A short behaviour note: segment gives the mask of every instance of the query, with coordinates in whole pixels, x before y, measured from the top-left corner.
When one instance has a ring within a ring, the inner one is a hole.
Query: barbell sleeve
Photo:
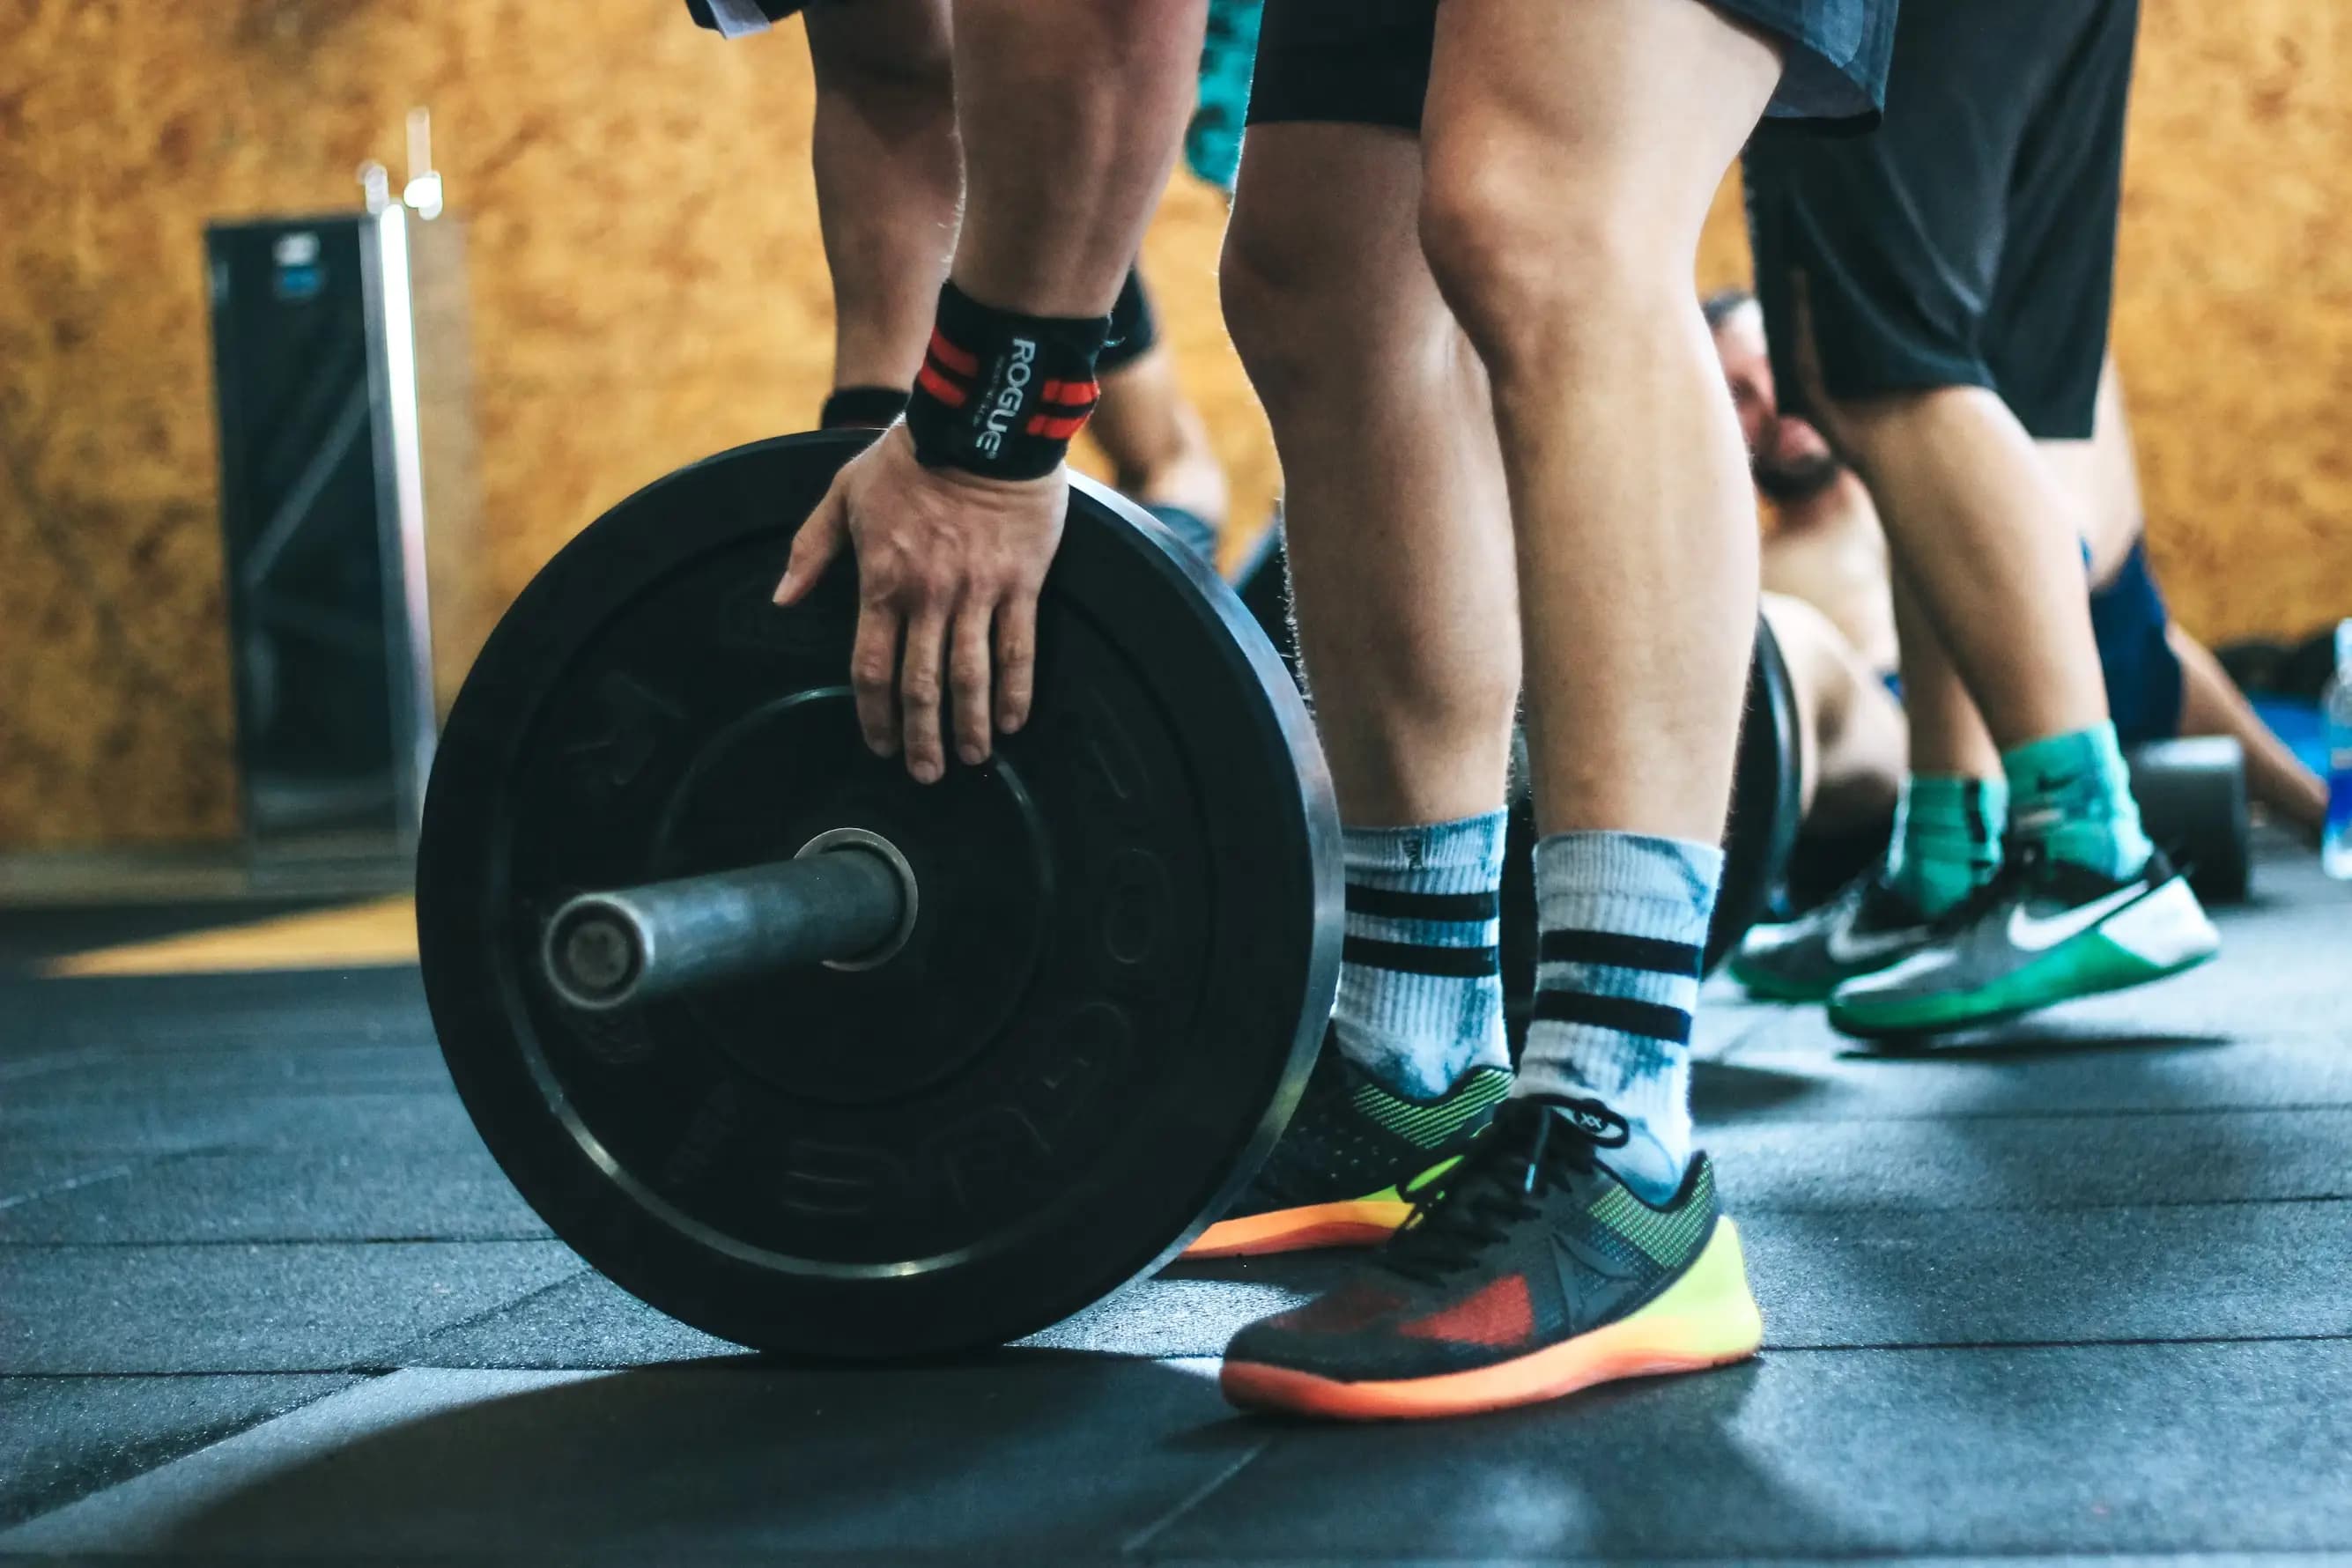
[[[549,982],[560,996],[578,1008],[610,1009],[705,986],[818,963],[856,964],[887,949],[911,921],[913,889],[900,860],[864,847],[842,847],[783,861],[573,897],[560,908],[547,924],[542,960]]]

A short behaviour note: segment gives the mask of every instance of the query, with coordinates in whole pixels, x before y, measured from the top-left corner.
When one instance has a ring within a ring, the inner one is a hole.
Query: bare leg
[[[822,236],[835,297],[835,386],[909,388],[918,372],[956,238],[964,174],[956,122],[948,0],[861,0],[854,5],[814,7],[805,16],[818,91],[812,145]]]
[[[1758,596],[1758,548],[1746,455],[1721,370],[1689,285],[1703,219],[1720,178],[1760,116],[1780,76],[1777,48],[1705,5],[1656,0],[1588,0],[1574,5],[1528,5],[1517,0],[1452,0],[1442,9],[1424,124],[1423,243],[1441,286],[1487,367],[1512,504],[1525,623],[1529,740],[1538,818],[1547,833],[1604,828],[1712,844],[1723,829]]]
[[[1801,818],[1808,831],[1832,835],[1883,819],[1894,807],[1908,761],[1904,711],[1871,668],[1824,614],[1803,600],[1768,593],[1763,597],[1763,612],[1790,671],[1802,737]]]
[[[1923,774],[1995,779],[2002,777],[2001,756],[1918,593],[1910,588],[1906,573],[1898,566],[1889,574],[1895,608],[1911,770]]]
[[[1909,702],[1915,625],[1932,626],[2000,749],[2103,724],[2108,716],[2080,554],[2080,510],[2005,404],[1979,387],[1953,387],[1842,405],[1830,416],[1833,437],[1854,458],[1878,502],[1915,614],[1901,630]],[[1924,735],[1914,726],[1915,770],[1929,771]]]
[[[2037,444],[2052,474],[2069,493],[2078,498],[2084,544],[2089,558],[2088,578],[2093,583],[2106,583],[2145,531],[2145,508],[2119,376],[2112,355],[2104,363],[2095,408],[2094,436],[2090,441],[2043,441]]]
[[[1519,668],[1511,542],[1482,374],[1436,290],[1413,235],[1421,188],[1420,151],[1408,136],[1365,126],[1271,123],[1252,130],[1223,266],[1223,293],[1234,340],[1269,415],[1286,478],[1286,522],[1302,652],[1344,820],[1352,826],[1399,826],[1454,820],[1501,809]]]
[[[1518,666],[1509,530],[1480,373],[1430,277],[1412,234],[1420,185],[1419,149],[1405,135],[1360,125],[1274,123],[1252,130],[1221,278],[1234,336],[1269,415],[1288,487],[1286,528],[1300,647],[1340,806],[1349,937],[1332,1024],[1339,1056],[1386,1090],[1424,1102],[1457,1093],[1499,1093],[1509,1058],[1493,948],[1507,826],[1503,807]],[[1473,906],[1415,914],[1413,900]]]
[[[1537,994],[1516,1092],[1588,1103],[1624,1126],[1610,1168],[1651,1203],[1669,1202],[1689,1173],[1688,1041],[1704,941],[1722,869],[1721,842],[1757,608],[1759,546],[1745,448],[1717,357],[1691,287],[1701,224],[1724,172],[1764,110],[1781,74],[1779,50],[1760,36],[1690,0],[1581,0],[1574,5],[1454,0],[1440,8],[1426,108],[1421,237],[1434,276],[1487,370],[1512,516],[1520,590],[1530,763],[1538,829],[1534,878],[1539,935]]]

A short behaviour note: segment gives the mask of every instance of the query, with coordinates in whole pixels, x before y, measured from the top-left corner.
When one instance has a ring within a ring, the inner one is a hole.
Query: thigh
[[[1440,10],[1423,127],[1426,166],[1476,164],[1504,181],[1526,181],[1562,201],[1594,200],[1628,224],[1696,235],[1723,174],[1777,91],[1785,43],[1698,0],[1583,0],[1574,5],[1528,5],[1523,0],[1447,0]]]
[[[1413,138],[1388,126],[1318,121],[1254,125],[1244,147],[1225,245],[1225,266],[1295,295],[1313,295],[1318,309],[1357,322],[1362,347],[1410,337],[1444,310],[1417,243],[1415,223],[1421,184],[1420,154]]]
[[[2029,433],[2041,440],[2080,440],[2091,437],[2100,374],[2107,346],[2128,100],[2137,29],[2138,0],[2095,0],[2076,42],[2023,130],[2012,172],[2008,234],[1985,333],[1985,353],[2000,392]]]

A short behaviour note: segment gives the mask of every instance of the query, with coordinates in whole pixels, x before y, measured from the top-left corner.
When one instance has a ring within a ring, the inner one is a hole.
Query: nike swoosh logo
[[[1916,944],[1923,934],[1918,930],[1903,930],[1874,935],[1856,936],[1848,929],[1832,929],[1826,942],[1826,953],[1833,963],[1843,964],[1869,961]]]
[[[2109,915],[2146,895],[2149,889],[2136,882],[2092,902],[2071,909],[2046,920],[2036,919],[2021,905],[2012,911],[2007,932],[2010,944],[2024,952],[2041,952],[2099,923]]]

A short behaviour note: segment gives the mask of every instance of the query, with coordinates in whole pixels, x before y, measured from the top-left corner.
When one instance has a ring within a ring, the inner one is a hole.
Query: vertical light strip
[[[406,208],[395,203],[376,216],[381,287],[380,308],[391,464],[412,671],[411,714],[415,749],[411,763],[412,807],[420,807],[434,743],[434,693],[417,368]],[[403,829],[414,832],[413,819]]]

